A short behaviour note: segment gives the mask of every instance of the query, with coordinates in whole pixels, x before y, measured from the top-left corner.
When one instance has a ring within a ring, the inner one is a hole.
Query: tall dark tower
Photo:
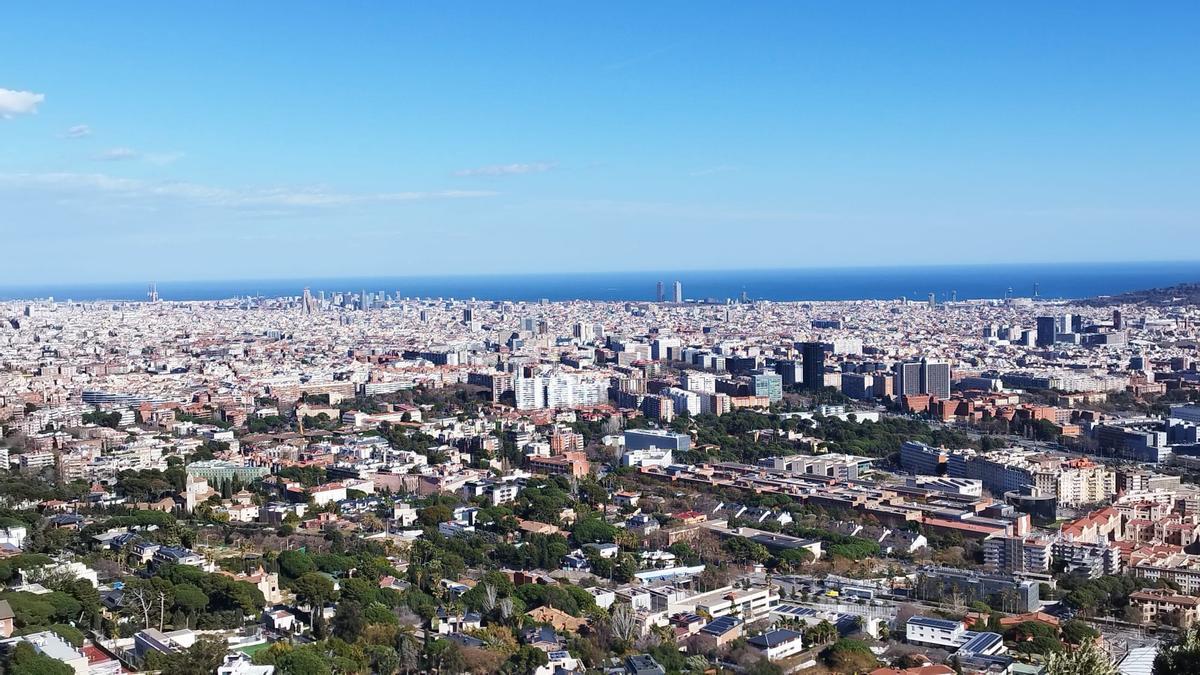
[[[1115,330],[1121,330],[1123,327],[1123,318],[1120,309],[1114,309],[1112,314],[1112,318],[1113,326]]]
[[[657,282],[656,297],[656,301],[661,304],[664,300],[664,285],[662,281]]]
[[[809,390],[818,390],[824,388],[825,372],[825,353],[824,344],[819,342],[806,342],[801,344],[803,384],[803,388]]]

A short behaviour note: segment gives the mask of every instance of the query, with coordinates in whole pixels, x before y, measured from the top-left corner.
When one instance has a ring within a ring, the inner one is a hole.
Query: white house
[[[314,502],[319,506],[323,506],[331,502],[340,501],[347,499],[347,490],[345,485],[341,483],[330,483],[313,487],[308,491]]]
[[[22,548],[25,539],[27,535],[27,528],[23,526],[8,526],[10,527],[0,528],[0,544],[8,544],[17,548]]]
[[[803,651],[803,642],[801,632],[785,629],[777,629],[750,638],[747,643],[770,661],[775,661],[787,658]]]
[[[286,610],[282,609],[266,613],[265,619],[266,623],[274,630],[283,633],[289,633],[296,632],[299,628],[294,615]]]
[[[251,657],[244,653],[239,652],[234,654],[227,654],[224,659],[224,663],[217,668],[216,675],[273,675],[276,667],[268,665],[264,666],[253,665]]]
[[[954,648],[958,647],[963,641],[966,628],[962,622],[928,617],[914,616],[906,623],[906,635],[908,642]]]

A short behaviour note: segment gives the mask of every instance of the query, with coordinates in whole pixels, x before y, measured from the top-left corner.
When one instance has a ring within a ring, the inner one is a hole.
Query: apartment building
[[[984,564],[994,569],[1005,572],[1045,572],[1050,569],[1052,557],[1052,544],[1050,540],[1032,537],[1010,536],[1000,536],[987,539],[983,542]]]
[[[1166,589],[1146,589],[1132,593],[1129,598],[1130,605],[1140,613],[1140,622],[1144,624],[1156,624],[1163,623],[1181,628],[1187,628],[1194,624],[1200,616],[1200,598],[1182,594]]]

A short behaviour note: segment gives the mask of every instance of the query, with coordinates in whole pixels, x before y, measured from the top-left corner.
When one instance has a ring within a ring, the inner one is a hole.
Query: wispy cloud
[[[184,152],[144,152],[126,147],[114,147],[94,155],[93,159],[97,161],[119,161],[140,160],[151,164],[162,166],[173,164],[184,157]]]
[[[350,193],[334,191],[321,187],[300,188],[290,187],[237,189],[186,182],[158,182],[118,177],[100,173],[0,173],[0,188],[9,187],[58,191],[100,193],[127,199],[147,199],[160,198],[184,201],[201,206],[236,208],[306,208],[342,206],[358,204],[400,202],[443,199],[464,199],[496,196],[498,192],[457,190]]]
[[[0,88],[0,118],[10,118],[18,115],[35,113],[38,107],[45,99],[45,95],[29,91],[13,90]]]
[[[100,161],[124,161],[138,159],[142,154],[128,147],[113,147],[94,155],[93,159]]]
[[[65,138],[74,139],[78,139],[91,136],[93,132],[92,128],[86,124],[81,124],[70,127],[66,130],[63,135]]]
[[[517,163],[485,166],[454,171],[455,176],[463,177],[478,176],[495,176],[516,175],[547,172],[555,168],[557,163],[547,162],[539,162],[535,163]]]

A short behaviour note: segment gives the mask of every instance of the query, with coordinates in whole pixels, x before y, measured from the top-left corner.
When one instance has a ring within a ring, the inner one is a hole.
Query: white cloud
[[[106,150],[94,156],[94,159],[101,161],[120,161],[136,159],[142,154],[128,147],[115,147]]]
[[[143,152],[127,147],[114,147],[94,155],[93,159],[99,161],[116,161],[141,160],[154,165],[163,166],[172,164],[184,157],[184,152]]]
[[[464,177],[475,176],[492,176],[515,175],[546,172],[556,167],[555,163],[539,162],[541,163],[517,163],[498,165],[492,165],[455,171],[454,176]]]
[[[68,192],[102,193],[125,199],[168,199],[188,202],[198,206],[234,208],[317,208],[363,204],[445,199],[464,199],[496,196],[498,192],[457,190],[362,193],[347,193],[332,191],[321,187],[303,188],[287,187],[260,189],[236,189],[186,182],[158,182],[116,177],[98,173],[0,173],[0,188],[11,187]]]
[[[31,114],[36,112],[37,106],[44,101],[45,95],[27,91],[22,91],[0,88],[0,118],[10,118],[19,114]]]
[[[65,138],[75,139],[84,138],[92,135],[93,132],[90,126],[86,124],[80,124],[68,128],[64,134]]]

